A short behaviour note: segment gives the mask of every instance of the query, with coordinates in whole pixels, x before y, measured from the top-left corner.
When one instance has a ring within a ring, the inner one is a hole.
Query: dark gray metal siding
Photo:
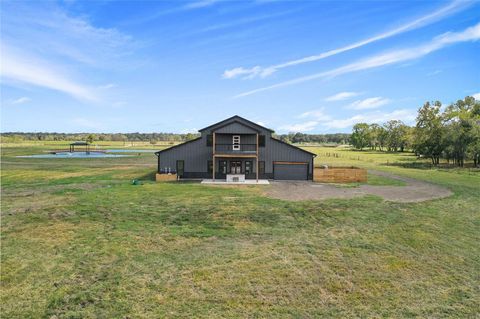
[[[165,150],[159,153],[159,167],[162,169],[170,167],[171,170],[176,170],[176,160],[184,160],[185,162],[184,172],[202,172],[207,173],[207,161],[212,159],[212,146],[206,147],[206,138],[203,137],[195,141],[179,145],[169,150]]]
[[[259,148],[260,154],[259,161],[265,161],[265,171],[268,175],[273,173],[273,161],[282,162],[304,162],[309,164],[309,179],[311,179],[313,175],[313,155],[300,150],[295,147],[278,141],[272,138],[267,138],[266,141],[265,147]]]
[[[304,180],[308,179],[308,164],[282,164],[274,163],[274,179],[279,180]]]
[[[257,133],[257,131],[249,127],[237,122],[234,122],[227,125],[216,130],[214,131],[217,133],[238,134],[253,134]]]

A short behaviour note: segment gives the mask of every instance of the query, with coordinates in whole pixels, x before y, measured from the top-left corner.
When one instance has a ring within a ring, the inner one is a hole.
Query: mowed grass
[[[382,166],[386,155],[393,163],[403,156],[415,160],[412,155],[352,152],[366,159],[330,158],[328,165],[354,165],[379,169],[426,180],[449,187],[455,195],[444,199],[412,204],[386,202],[376,197],[340,200],[292,202],[270,199],[262,195],[262,187],[210,187],[194,183],[155,183],[151,181],[157,159],[152,154],[110,159],[20,159],[13,156],[39,153],[45,146],[30,145],[25,147],[2,148],[2,212],[1,309],[3,318],[132,318],[193,317],[208,318],[263,317],[282,318],[383,317],[470,318],[478,316],[480,305],[479,277],[480,269],[480,174],[474,170],[442,170],[408,169],[397,166]],[[392,185],[393,181],[370,176],[370,184]],[[317,164],[324,164],[321,153],[326,150],[318,148]],[[130,185],[133,178],[143,179],[143,185]]]

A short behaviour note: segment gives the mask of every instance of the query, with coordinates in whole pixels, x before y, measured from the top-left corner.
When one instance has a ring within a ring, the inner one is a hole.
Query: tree
[[[469,154],[474,160],[474,165],[477,166],[479,155],[477,144],[480,137],[479,135],[480,115],[480,102],[475,100],[473,97],[467,96],[463,100],[459,100],[446,108],[445,117],[449,130],[449,152],[453,157],[456,164],[463,167],[465,160]]]
[[[351,142],[354,147],[361,150],[365,147],[369,145],[369,135],[370,131],[369,126],[367,123],[358,123],[353,126],[353,131],[351,135]]]
[[[86,142],[89,143],[93,143],[94,140],[96,140],[96,136],[93,134],[89,134],[86,139]]]
[[[437,101],[433,103],[433,105],[427,102],[418,110],[418,114],[416,120],[416,124],[414,132],[415,141],[413,146],[416,153],[430,157],[433,165],[438,165],[440,157],[445,148],[445,135],[446,131],[443,118],[440,112],[441,102]]]
[[[393,152],[399,151],[403,152],[406,146],[407,142],[407,136],[408,130],[406,125],[402,121],[398,120],[390,120],[384,125],[387,132],[386,141],[389,151],[395,151]]]

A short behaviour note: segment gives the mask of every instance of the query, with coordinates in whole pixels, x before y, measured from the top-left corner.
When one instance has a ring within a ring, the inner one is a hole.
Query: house
[[[273,131],[239,116],[234,116],[199,130],[201,136],[197,138],[175,146],[156,152],[158,159],[158,174],[176,173],[179,178],[203,178],[216,180],[223,179],[234,182],[246,179],[305,180],[312,180],[315,154],[279,140],[272,136]]]

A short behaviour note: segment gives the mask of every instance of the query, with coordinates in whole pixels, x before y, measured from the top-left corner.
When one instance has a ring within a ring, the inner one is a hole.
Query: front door
[[[241,161],[230,161],[230,173],[233,174],[241,174]]]

